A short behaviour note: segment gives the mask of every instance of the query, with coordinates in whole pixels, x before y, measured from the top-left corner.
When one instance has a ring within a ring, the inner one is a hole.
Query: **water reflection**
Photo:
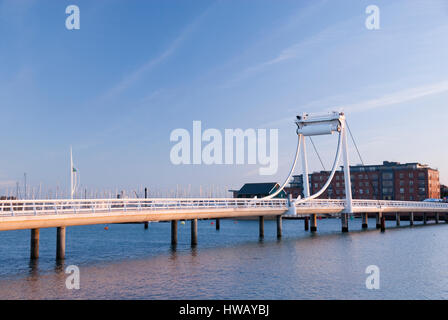
[[[404,225],[398,228],[391,228],[395,223],[390,221],[384,234],[375,229],[375,221],[369,221],[370,229],[362,231],[360,221],[351,221],[350,232],[345,234],[340,233],[340,222],[336,220],[319,220],[317,233],[303,232],[303,223],[296,221],[283,221],[283,238],[276,238],[276,223],[265,221],[265,238],[258,239],[258,222],[242,222],[235,224],[230,221],[221,220],[221,229],[219,233],[208,223],[198,223],[199,244],[191,248],[189,228],[179,228],[179,243],[175,246],[170,245],[169,224],[151,224],[151,236],[141,228],[133,230],[133,226],[112,226],[106,234],[92,227],[72,229],[66,260],[54,262],[54,235],[42,233],[41,260],[28,261],[28,272],[20,273],[16,267],[24,260],[18,254],[27,248],[20,246],[22,234],[17,233],[16,239],[10,235],[9,243],[20,243],[15,247],[9,244],[8,249],[0,244],[0,264],[3,275],[0,280],[0,299],[103,299],[312,299],[363,299],[448,298],[448,258],[444,253],[448,248],[448,228],[446,224],[409,228]],[[379,265],[381,272],[382,290],[374,291],[365,289],[365,268],[372,264]],[[65,267],[73,264],[79,266],[81,277],[81,290],[68,290],[65,286],[66,278]]]

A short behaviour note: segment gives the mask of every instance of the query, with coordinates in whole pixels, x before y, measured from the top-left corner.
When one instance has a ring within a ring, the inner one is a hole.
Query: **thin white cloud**
[[[320,50],[320,46],[324,43],[330,45],[332,41],[335,42],[339,42],[337,40],[348,36],[345,33],[349,25],[350,26],[357,23],[358,15],[349,19],[334,24],[327,27],[319,32],[289,46],[280,50],[278,54],[273,57],[255,65],[245,68],[234,77],[228,84],[223,86],[224,87],[232,86],[232,85],[278,64],[286,62],[295,59],[299,59],[305,55],[312,54],[318,50]],[[326,2],[316,3],[315,7],[311,8],[314,10],[308,10],[303,18],[307,15],[311,14],[318,15],[315,11],[322,7]],[[355,32],[353,36],[357,35]]]
[[[200,15],[191,23],[186,26],[181,32],[161,54],[155,57],[150,59],[145,63],[137,69],[131,73],[124,76],[121,81],[106,92],[100,99],[101,100],[109,99],[114,97],[118,95],[130,87],[135,83],[139,81],[145,74],[159,65],[176,52],[180,47],[190,36],[208,14],[213,6],[213,5],[207,9]]]
[[[385,107],[397,105],[430,96],[448,92],[448,80],[419,86],[398,91],[375,98],[348,104],[333,103],[336,101],[340,101],[346,99],[350,99],[350,96],[339,95],[336,97],[331,97],[309,102],[305,105],[301,105],[300,110],[305,111],[312,110],[318,112],[342,111],[348,114],[363,112]],[[290,116],[272,120],[259,126],[261,127],[269,127],[280,126],[294,121],[294,113]],[[297,112],[297,110],[290,109],[291,112]]]
[[[402,104],[403,103],[429,96],[443,93],[448,91],[448,81],[443,81],[435,83],[429,84],[403,90],[389,94],[385,95],[381,97],[360,102],[348,105],[342,105],[331,108],[331,109],[336,110],[342,110],[347,113],[362,112],[383,107]]]

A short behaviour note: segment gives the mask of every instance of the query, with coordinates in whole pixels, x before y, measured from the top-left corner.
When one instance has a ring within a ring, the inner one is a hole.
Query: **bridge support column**
[[[385,232],[386,228],[385,216],[382,213],[381,215],[381,232]]]
[[[260,216],[259,219],[259,237],[262,238],[264,237],[264,216]]]
[[[149,222],[144,222],[144,228],[145,230],[148,229],[149,225]]]
[[[411,211],[409,219],[410,223],[410,226],[413,226],[414,224],[414,213],[412,212]]]
[[[282,236],[282,217],[283,216],[279,215],[277,217],[277,238],[281,238]]]
[[[381,227],[381,217],[382,215],[379,211],[376,215],[376,229],[380,229]]]
[[[31,229],[30,253],[30,257],[32,260],[40,258],[39,257],[39,247],[40,233],[40,229]]]
[[[346,213],[341,213],[341,220],[342,228],[342,232],[346,232],[350,231],[348,229],[348,214]]]
[[[367,229],[368,227],[368,214],[366,213],[362,213],[362,229]]]
[[[427,212],[423,213],[423,224],[427,224],[427,213],[425,213]]]
[[[220,219],[218,219],[220,218],[216,219],[215,223],[216,225],[216,230],[220,230]]]
[[[439,218],[439,212],[436,212],[435,215],[435,223],[438,224],[440,219]]]
[[[311,214],[311,226],[310,231],[312,232],[316,232],[317,230],[317,214]]]
[[[177,245],[178,239],[178,230],[177,232],[178,226],[178,221],[176,220],[172,220],[171,223],[171,245]]]
[[[56,258],[57,260],[61,260],[65,259],[66,238],[66,227],[57,227],[57,237],[56,254]]]
[[[399,226],[400,226],[400,222],[402,222],[400,220],[401,216],[400,218],[400,214],[398,211],[396,214],[396,225]]]
[[[304,230],[307,231],[309,230],[309,217],[307,216],[305,217],[304,218]]]
[[[197,244],[197,219],[192,219],[191,222],[191,244],[192,246],[196,246]]]

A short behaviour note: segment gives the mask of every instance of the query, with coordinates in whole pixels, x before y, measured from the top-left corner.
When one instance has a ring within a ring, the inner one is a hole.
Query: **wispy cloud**
[[[440,94],[448,92],[448,80],[418,86],[397,91],[370,99],[366,99],[358,102],[347,104],[335,103],[335,101],[339,101],[352,99],[351,95],[339,95],[335,97],[329,97],[307,103],[301,106],[302,111],[324,112],[337,111],[343,111],[346,113],[350,114],[368,111],[385,107],[393,106],[434,95]],[[294,121],[293,115],[286,117],[272,120],[259,126],[261,127],[271,127],[280,126]],[[297,112],[297,109],[291,109],[290,112]]]
[[[384,96],[352,104],[336,106],[330,109],[343,110],[348,113],[362,112],[383,107],[402,104],[403,103],[429,96],[443,93],[448,91],[448,81],[443,81],[435,83],[429,84],[411,88],[384,95]]]
[[[287,61],[294,59],[298,59],[302,56],[304,56],[315,49],[319,48],[319,44],[326,40],[331,40],[335,35],[330,36],[330,33],[325,31],[318,34],[303,40],[288,47],[283,49],[274,57],[258,64],[248,67],[243,70],[236,75],[226,86],[230,86],[239,82],[240,81],[250,77],[268,68]]]
[[[336,42],[343,37],[348,26],[357,22],[358,17],[356,15],[355,17],[327,26],[322,30],[284,48],[279,50],[277,54],[270,58],[264,61],[246,68],[241,71],[226,85],[224,87],[232,86],[240,81],[255,75],[271,67],[295,59],[299,59],[315,52],[320,49],[323,43],[329,45],[333,42]],[[318,11],[323,5],[327,3],[325,0],[320,2],[316,2],[314,6],[311,7],[300,15],[301,19],[305,19],[308,15],[317,15],[316,11]],[[288,22],[288,26],[293,22]]]
[[[211,5],[191,23],[187,25],[162,53],[157,56],[152,58],[135,70],[129,74],[125,75],[119,83],[114,86],[101,96],[100,100],[107,100],[113,98],[126,90],[141,79],[144,75],[159,65],[176,52],[181,46],[191,35],[195,31],[202,21],[208,14],[213,6]]]

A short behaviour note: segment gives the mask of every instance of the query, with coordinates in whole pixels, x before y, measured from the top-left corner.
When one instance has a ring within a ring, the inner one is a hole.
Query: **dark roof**
[[[278,184],[274,182],[270,182],[272,183],[248,183],[243,186],[238,192],[238,194],[242,195],[265,194],[270,194],[273,190]]]

